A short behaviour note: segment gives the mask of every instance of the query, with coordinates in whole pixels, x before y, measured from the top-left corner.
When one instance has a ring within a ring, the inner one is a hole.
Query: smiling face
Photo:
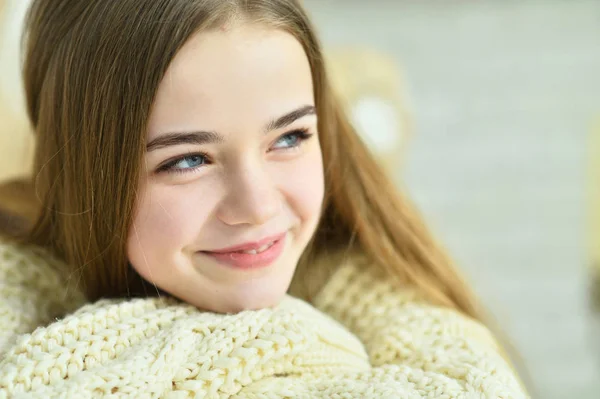
[[[146,169],[140,181],[136,214],[129,234],[127,248],[129,261],[140,275],[163,290],[202,309],[218,312],[233,312],[276,305],[287,291],[300,257],[316,229],[321,210],[324,192],[323,168],[318,136],[310,65],[302,47],[293,36],[281,31],[254,25],[241,24],[227,29],[198,33],[182,48],[170,66],[159,88],[149,122],[147,138]]]

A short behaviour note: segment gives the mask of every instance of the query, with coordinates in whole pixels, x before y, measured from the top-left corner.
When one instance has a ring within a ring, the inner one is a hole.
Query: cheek
[[[278,170],[279,185],[282,189],[286,198],[287,202],[296,216],[304,222],[308,222],[316,227],[316,223],[320,215],[324,194],[324,179],[321,152],[317,149],[293,162],[285,165]]]
[[[175,256],[187,247],[193,246],[197,241],[200,231],[210,215],[213,201],[209,190],[203,189],[203,185],[193,183],[188,185],[174,186],[157,185],[146,190],[137,206],[135,219],[128,238],[128,253],[131,263],[135,266],[141,262],[156,263]]]

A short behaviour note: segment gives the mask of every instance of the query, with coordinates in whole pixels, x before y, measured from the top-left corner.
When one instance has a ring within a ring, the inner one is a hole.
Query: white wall
[[[32,139],[25,111],[25,103],[21,80],[20,67],[20,50],[19,45],[23,19],[29,0],[0,0],[0,181],[24,174],[31,163],[32,153]]]

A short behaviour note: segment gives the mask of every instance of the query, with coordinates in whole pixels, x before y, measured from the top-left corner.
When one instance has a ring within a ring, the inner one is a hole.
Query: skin
[[[136,213],[128,239],[128,258],[142,277],[169,293],[204,310],[225,313],[275,306],[286,294],[300,257],[315,231],[321,211],[324,193],[322,156],[318,138],[317,115],[309,109],[314,105],[313,84],[309,62],[300,43],[286,32],[251,24],[239,24],[225,28],[197,34],[179,52],[170,66],[159,88],[151,114],[147,138],[146,169],[140,180]],[[281,233],[286,234],[281,255],[266,267],[243,269],[226,264],[205,253],[263,239]],[[200,131],[212,134],[192,134],[187,142],[175,139],[161,145],[156,143],[169,135]],[[299,109],[304,111],[290,117],[274,129],[272,122]]]

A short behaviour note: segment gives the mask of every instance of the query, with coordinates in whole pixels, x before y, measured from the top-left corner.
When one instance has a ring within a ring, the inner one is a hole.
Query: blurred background
[[[589,189],[592,182],[600,181],[600,169],[592,161],[600,119],[600,1],[495,1],[305,0],[330,54],[349,47],[359,55],[363,49],[380,52],[394,60],[400,79],[399,101],[411,119],[411,132],[397,135],[403,143],[391,170],[399,185],[405,187],[466,274],[487,307],[520,352],[539,398],[600,398],[600,329],[594,329],[593,288],[593,265],[597,249],[597,220],[591,220],[594,204],[600,205]],[[345,81],[346,85],[362,85],[366,97],[373,98],[368,81],[377,81],[381,68],[375,64]],[[385,115],[371,107],[371,119],[384,119]],[[367,134],[380,134],[375,128]],[[345,56],[342,63],[353,63]]]
[[[324,43],[335,83],[346,102],[356,125],[397,182],[408,191],[522,357],[531,378],[536,398],[600,398],[600,269],[600,188],[600,108],[600,0],[493,1],[489,0],[304,0]],[[18,31],[26,0],[0,0],[0,180],[22,174],[27,169],[32,145],[24,118],[18,72]]]

